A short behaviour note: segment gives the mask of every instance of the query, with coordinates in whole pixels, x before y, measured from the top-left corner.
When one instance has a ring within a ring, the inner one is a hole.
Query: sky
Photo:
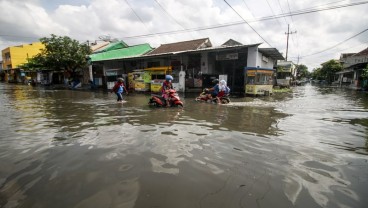
[[[0,49],[2,50],[10,46],[25,44],[36,42],[43,37],[49,37],[53,34],[60,36],[68,36],[82,43],[89,42],[98,42],[106,38],[122,40],[129,45],[148,43],[154,48],[164,44],[203,38],[209,38],[213,46],[219,46],[231,38],[245,45],[261,43],[260,48],[276,48],[285,58],[287,50],[287,60],[306,65],[309,71],[319,67],[325,62],[332,59],[339,59],[341,53],[356,53],[368,47],[368,1],[359,0],[205,0],[58,0],[0,0],[1,15],[0,20]],[[287,39],[289,26],[289,42]]]

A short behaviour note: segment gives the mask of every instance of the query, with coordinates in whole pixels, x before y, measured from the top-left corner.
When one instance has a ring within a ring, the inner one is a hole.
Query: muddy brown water
[[[365,207],[368,203],[368,144],[367,140],[368,118],[368,94],[336,88],[326,88],[309,85],[294,88],[292,93],[275,94],[269,97],[232,98],[231,105],[217,105],[194,101],[195,94],[180,94],[185,108],[152,108],[147,105],[149,94],[132,94],[124,97],[126,103],[116,103],[114,94],[98,91],[67,90],[0,83],[0,208],[20,207],[55,208],[75,207],[122,208],[144,207],[175,208],[272,207]]]

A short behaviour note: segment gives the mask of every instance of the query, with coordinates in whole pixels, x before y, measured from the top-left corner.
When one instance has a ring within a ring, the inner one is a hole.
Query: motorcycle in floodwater
[[[209,91],[206,87],[201,94],[194,100],[198,101],[202,101],[206,102],[210,101],[214,103],[217,103],[218,101],[218,97],[221,103],[222,104],[226,104],[230,103],[229,93],[227,94],[226,95],[223,91],[218,94],[217,97],[213,98],[208,97]]]
[[[168,98],[169,106],[170,107],[183,107],[183,104],[179,97],[179,96],[176,91],[177,90],[171,89],[167,91],[169,99]],[[152,95],[152,96],[150,99],[148,104],[152,106],[160,107],[164,107],[167,106],[166,101],[161,95]]]

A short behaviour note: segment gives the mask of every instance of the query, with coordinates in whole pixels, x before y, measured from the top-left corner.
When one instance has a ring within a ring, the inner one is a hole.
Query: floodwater
[[[292,93],[275,94],[269,97],[232,98],[231,105],[218,105],[193,101],[195,95],[180,95],[184,103],[184,108],[154,108],[147,105],[149,94],[130,94],[124,98],[127,103],[116,103],[116,95],[101,91],[95,92],[57,89],[0,83],[0,208],[22,208],[131,208],[135,207],[174,208],[287,207],[332,207],[366,207],[368,203],[368,94],[335,88],[325,88],[308,85],[294,88]]]

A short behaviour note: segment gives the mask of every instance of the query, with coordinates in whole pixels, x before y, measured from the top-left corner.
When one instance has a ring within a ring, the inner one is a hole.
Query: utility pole
[[[298,31],[293,32],[289,32],[289,23],[288,25],[288,32],[284,34],[288,35],[287,36],[287,42],[286,53],[286,57],[285,58],[287,62],[288,53],[288,49],[289,35],[292,34],[296,33]]]

